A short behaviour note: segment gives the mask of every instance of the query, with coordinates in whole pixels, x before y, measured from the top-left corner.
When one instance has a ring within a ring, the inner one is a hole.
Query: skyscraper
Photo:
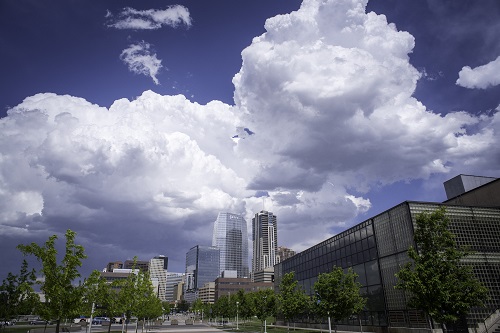
[[[254,215],[252,222],[253,258],[252,261],[252,272],[260,271],[268,267],[272,267],[278,263],[277,252],[277,218],[272,212],[264,211],[264,210]]]
[[[219,213],[217,218],[214,223],[212,245],[220,249],[220,263],[219,274],[223,271],[228,270],[237,271],[237,278],[248,277],[249,273],[248,262],[248,238],[246,222],[242,216],[230,213]]]
[[[197,298],[198,290],[206,283],[215,281],[219,274],[220,261],[220,252],[217,247],[196,245],[189,250],[186,254],[186,272],[185,295],[185,300],[191,303]]]
[[[168,257],[161,255],[150,259],[149,264],[149,274],[152,281],[156,280],[158,284],[157,291],[158,298],[162,301],[166,301],[166,289],[167,279]]]

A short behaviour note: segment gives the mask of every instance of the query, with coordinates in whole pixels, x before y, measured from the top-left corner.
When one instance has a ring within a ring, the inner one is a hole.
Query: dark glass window
[[[367,278],[367,285],[372,285],[379,284],[381,283],[379,269],[377,260],[373,260],[364,264]]]

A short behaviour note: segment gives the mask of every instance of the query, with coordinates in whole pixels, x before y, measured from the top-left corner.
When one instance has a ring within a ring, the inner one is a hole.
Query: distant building
[[[168,261],[168,257],[162,255],[151,258],[148,265],[149,269],[149,274],[152,281],[157,280],[156,292],[158,297],[161,301],[167,301],[166,292],[167,277]]]
[[[114,261],[116,262],[109,262],[106,268],[106,271],[109,272],[113,272],[114,269],[122,269],[123,267],[123,262],[119,261]]]
[[[263,289],[273,289],[275,285],[271,282],[266,283],[262,282],[252,282],[250,278],[228,278],[220,277],[215,280],[215,301],[217,301],[220,297],[225,296],[235,296],[238,292],[238,291],[242,290],[246,293],[250,292],[254,292]]]
[[[179,283],[183,283],[184,281],[185,273],[184,273],[167,272],[166,283],[166,294],[165,292],[166,301],[171,302],[179,301],[181,296],[182,296],[182,292],[176,297],[174,292],[177,287]]]
[[[274,267],[268,267],[264,269],[259,271],[253,272],[251,277],[253,282],[258,283],[274,283],[275,276]]]
[[[198,299],[200,299],[202,303],[207,304],[214,304],[215,300],[215,282],[208,282],[203,285],[203,286],[199,291],[199,295]]]
[[[237,271],[237,277],[249,277],[248,256],[248,239],[247,226],[246,222],[242,216],[236,214],[221,212],[218,216],[214,223],[212,242],[212,246],[219,248],[220,252],[220,264],[219,273],[225,270],[232,270]]]
[[[204,246],[196,245],[189,250],[186,254],[186,279],[184,299],[188,302],[191,303],[198,298],[198,291],[205,283],[214,281],[219,275],[220,261],[220,251],[217,247],[211,246]]]
[[[296,252],[288,248],[283,246],[279,246],[277,250],[277,256],[279,257],[279,261],[283,261],[295,255],[296,253]]]
[[[272,267],[279,262],[279,258],[277,255],[277,218],[272,212],[264,211],[264,210],[254,215],[252,222],[253,257],[252,262],[252,272],[262,271],[264,268]]]
[[[126,260],[123,266],[123,268],[128,269],[133,269],[135,268],[140,270],[145,273],[149,271],[149,261],[137,260],[134,264],[134,260]]]

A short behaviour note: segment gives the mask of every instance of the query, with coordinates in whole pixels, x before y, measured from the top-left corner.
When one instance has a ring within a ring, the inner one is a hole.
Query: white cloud
[[[131,44],[128,48],[124,49],[120,55],[120,59],[127,65],[130,71],[136,74],[140,74],[144,75],[149,76],[153,79],[154,83],[158,85],[159,83],[157,76],[159,72],[162,67],[161,60],[158,59],[155,53],[151,54],[153,53],[149,50],[152,48],[150,44],[143,41],[136,44]]]
[[[279,243],[299,251],[345,229],[353,218],[371,208],[369,197],[373,188],[409,179],[425,179],[434,174],[476,173],[490,175],[498,172],[500,120],[499,113],[475,117],[465,112],[453,112],[443,116],[432,112],[412,96],[421,74],[409,63],[408,54],[413,50],[414,40],[410,33],[399,31],[382,16],[364,12],[365,2],[352,0],[326,1],[305,0],[299,11],[267,20],[265,34],[256,38],[242,53],[243,65],[235,78],[235,107],[216,101],[203,105],[191,102],[183,96],[162,96],[148,90],[135,100],[119,99],[106,109],[80,98],[50,94],[40,94],[27,98],[0,121],[0,200],[3,204],[0,227],[1,235],[24,235],[35,230],[40,237],[69,228],[78,232],[96,253],[97,261],[122,259],[126,256],[157,254],[164,249],[173,266],[182,267],[183,255],[193,244],[210,244],[212,224],[220,210],[243,213],[250,225],[252,215],[264,207],[256,193],[269,193],[264,206],[278,216]],[[133,71],[156,78],[160,63],[149,51],[149,44],[143,42],[129,47],[122,56]],[[10,198],[19,198],[16,205],[7,204]]]
[[[106,16],[110,21],[107,26],[119,29],[127,29],[142,30],[146,29],[150,30],[155,29],[159,29],[166,25],[174,28],[182,24],[190,28],[192,22],[189,11],[186,7],[179,5],[174,5],[162,10],[157,9],[139,10],[129,7],[125,8],[119,13],[117,18],[114,17],[110,11],[107,11]]]
[[[459,77],[456,82],[457,85],[468,88],[474,88],[485,89],[489,87],[499,85],[500,83],[500,56],[494,60],[487,64],[477,67],[473,69],[468,66],[464,66],[459,73]]]

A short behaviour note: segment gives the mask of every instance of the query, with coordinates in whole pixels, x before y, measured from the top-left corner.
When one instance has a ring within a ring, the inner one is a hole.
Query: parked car
[[[50,325],[53,323],[50,321],[39,319],[36,320],[34,320],[30,321],[30,325]]]
[[[92,324],[95,325],[109,325],[110,323],[110,319],[107,317],[95,317],[94,319],[93,317]]]

